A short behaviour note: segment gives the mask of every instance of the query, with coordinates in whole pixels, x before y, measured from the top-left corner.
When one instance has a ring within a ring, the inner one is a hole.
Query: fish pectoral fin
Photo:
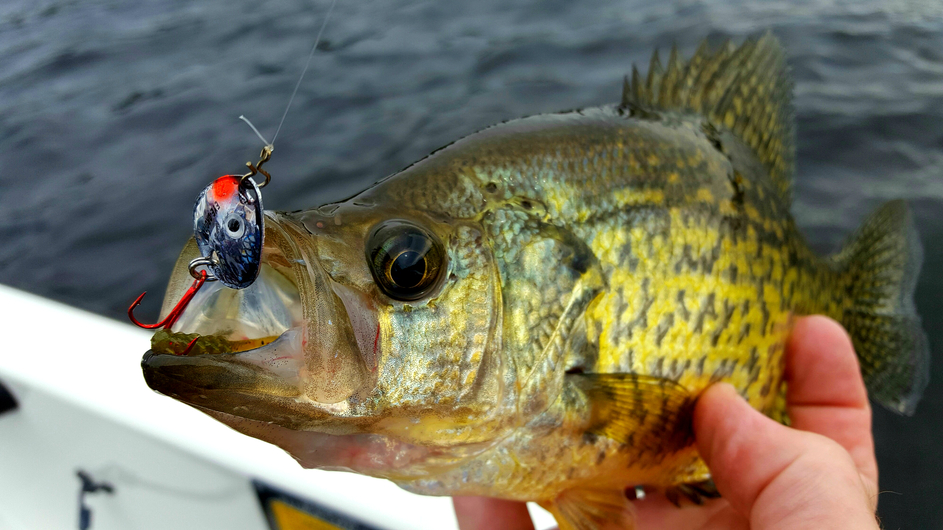
[[[638,374],[624,373],[568,374],[569,380],[584,392],[592,409],[587,432],[606,437],[629,446],[643,454],[667,454],[681,449],[693,443],[692,421],[695,398],[685,387],[669,379]]]
[[[541,506],[549,511],[555,518],[561,530],[630,530],[634,529],[635,515],[631,504],[625,496],[624,491],[617,489],[574,488],[565,491],[559,495],[552,502],[540,502]]]

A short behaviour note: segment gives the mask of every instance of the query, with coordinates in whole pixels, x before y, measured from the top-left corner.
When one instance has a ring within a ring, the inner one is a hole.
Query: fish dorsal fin
[[[647,77],[644,81],[634,66],[631,78],[626,77],[620,108],[630,112],[651,109],[675,110],[696,112],[709,119],[715,126],[727,128],[751,148],[767,169],[774,183],[785,199],[789,200],[795,161],[794,120],[791,98],[793,87],[784,50],[779,42],[770,32],[759,37],[750,38],[737,48],[729,42],[716,51],[709,50],[705,40],[690,60],[685,63],[673,47],[666,69],[662,67],[658,51],[653,54]]]

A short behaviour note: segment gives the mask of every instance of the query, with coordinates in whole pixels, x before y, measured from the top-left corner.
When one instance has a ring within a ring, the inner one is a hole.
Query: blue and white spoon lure
[[[191,275],[199,279],[198,266],[204,266],[211,272],[206,281],[218,280],[231,289],[242,289],[251,285],[257,278],[261,267],[261,257],[264,240],[264,216],[260,189],[268,183],[271,177],[261,166],[271,157],[272,145],[267,145],[263,148],[260,160],[256,165],[248,164],[251,172],[245,175],[226,175],[218,178],[204,189],[197,198],[194,208],[194,236],[202,256],[190,262]],[[258,185],[251,177],[260,172],[267,179]]]
[[[129,307],[128,315],[132,322],[142,328],[153,329],[160,327],[170,329],[205,282],[218,280],[231,289],[242,289],[252,285],[258,276],[261,268],[261,258],[264,241],[264,214],[260,189],[269,183],[271,175],[261,167],[271,156],[274,147],[270,143],[263,147],[258,164],[246,163],[250,170],[246,175],[225,175],[216,179],[198,195],[194,208],[194,234],[201,256],[191,261],[189,265],[190,274],[195,278],[194,282],[164,319],[154,324],[143,324],[134,317],[133,311],[140,303],[146,293],[142,293]],[[263,174],[266,178],[260,185],[251,178],[256,174]],[[183,354],[189,351],[196,339],[192,340]]]

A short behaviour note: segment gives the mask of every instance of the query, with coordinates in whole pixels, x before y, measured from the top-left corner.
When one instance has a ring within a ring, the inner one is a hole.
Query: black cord
[[[81,481],[81,488],[79,492],[79,530],[89,530],[91,527],[91,521],[92,515],[91,510],[85,503],[85,498],[87,494],[92,493],[104,492],[110,494],[114,494],[114,488],[110,483],[104,482],[97,482],[86,472],[82,470],[77,470],[76,474]]]
[[[0,381],[0,414],[17,409],[18,404],[15,398],[9,390]]]

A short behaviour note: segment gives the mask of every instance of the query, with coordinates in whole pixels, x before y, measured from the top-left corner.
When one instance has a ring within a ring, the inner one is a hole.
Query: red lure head
[[[210,186],[207,195],[213,200],[219,202],[227,202],[232,200],[239,189],[241,177],[234,175],[226,175],[216,179]]]

